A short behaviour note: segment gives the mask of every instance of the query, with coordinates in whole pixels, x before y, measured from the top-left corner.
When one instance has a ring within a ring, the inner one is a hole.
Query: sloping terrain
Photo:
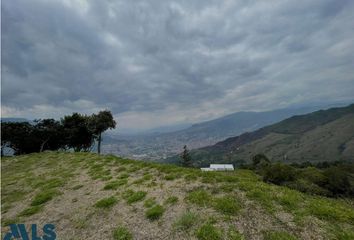
[[[264,126],[277,122],[293,115],[308,113],[320,108],[318,107],[308,107],[304,108],[294,108],[284,109],[262,112],[238,112],[223,117],[208,121],[195,124],[188,128],[182,130],[165,133],[156,133],[143,135],[131,136],[110,135],[106,137],[103,146],[103,152],[140,159],[145,159],[154,160],[171,156],[182,151],[184,145],[187,145],[189,149],[193,149],[203,147],[214,144],[229,137],[238,135],[247,131],[252,131]]]
[[[212,146],[199,149],[192,151],[192,156],[195,161],[196,165],[207,165],[214,162],[228,162],[238,164],[249,162],[252,157],[256,154],[261,153],[265,154],[274,161],[295,162],[302,162],[306,161],[315,162],[346,160],[347,161],[354,161],[354,104],[347,107],[318,111],[308,114],[292,117],[275,124],[265,127],[253,132],[243,134],[239,136],[227,139]],[[177,161],[177,158],[170,160]]]
[[[350,239],[354,239],[354,203],[348,199],[332,199],[304,194],[287,188],[265,183],[253,172],[246,170],[238,170],[234,172],[202,172],[197,169],[183,168],[171,165],[156,164],[123,159],[112,156],[100,156],[90,153],[45,152],[43,153],[3,158],[1,183],[2,199],[2,226],[12,223],[38,224],[42,226],[47,223],[55,224],[58,239],[196,239]],[[2,227],[2,234],[8,231],[8,227]]]

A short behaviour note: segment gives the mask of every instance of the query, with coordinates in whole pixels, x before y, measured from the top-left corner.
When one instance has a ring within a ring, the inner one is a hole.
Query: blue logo
[[[4,240],[20,239],[25,240],[54,240],[56,239],[55,226],[52,224],[45,224],[42,229],[44,234],[43,236],[38,236],[37,229],[37,224],[33,224],[32,223],[30,232],[27,232],[25,225],[26,224],[11,224],[9,225],[10,229],[10,232],[6,233],[6,234],[3,239]]]

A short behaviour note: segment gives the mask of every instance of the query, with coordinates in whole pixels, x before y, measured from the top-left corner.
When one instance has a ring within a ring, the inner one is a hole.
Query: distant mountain
[[[294,116],[272,125],[261,128],[255,131],[242,134],[236,137],[231,137],[214,145],[194,150],[190,153],[198,166],[207,165],[211,163],[233,163],[237,165],[243,163],[250,161],[251,157],[258,153],[263,153],[274,161],[297,162],[302,162],[307,161],[314,162],[344,160],[350,161],[354,161],[354,103],[346,107],[326,109],[303,115]],[[178,159],[176,158],[169,158],[170,163]]]
[[[24,118],[1,118],[1,122],[32,122]]]
[[[238,112],[213,120],[195,124],[185,129],[177,131],[164,133],[155,133],[131,136],[110,135],[109,139],[103,143],[103,152],[130,157],[130,158],[150,160],[163,159],[172,156],[181,151],[184,145],[187,145],[189,149],[194,149],[203,147],[214,144],[229,137],[238,135],[248,131],[252,131],[262,127],[279,121],[291,116],[300,114],[309,113],[322,107],[304,107],[302,108],[292,108],[261,112]]]

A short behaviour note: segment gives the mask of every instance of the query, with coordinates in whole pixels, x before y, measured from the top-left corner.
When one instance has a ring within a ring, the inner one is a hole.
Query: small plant
[[[106,190],[115,190],[119,188],[119,186],[121,186],[127,184],[128,180],[126,179],[122,179],[120,180],[112,181],[106,184],[103,189]]]
[[[174,227],[175,229],[185,231],[193,227],[197,222],[199,218],[195,213],[188,211],[182,215],[174,224]]]
[[[121,174],[119,177],[118,175],[118,179],[124,179],[129,177],[129,174],[125,173]]]
[[[123,196],[126,200],[128,204],[130,204],[140,201],[145,198],[145,197],[147,193],[143,191],[139,191],[135,192],[131,190],[126,191],[123,195]]]
[[[37,194],[34,198],[32,202],[31,201],[31,206],[35,206],[43,204],[49,201],[55,196],[59,194],[60,193],[56,190],[50,189],[51,190],[46,190]]]
[[[167,198],[164,202],[164,204],[165,204],[168,205],[166,204],[172,205],[176,204],[178,201],[178,197],[174,196],[171,196]]]
[[[234,197],[228,196],[224,196],[226,197],[216,198],[214,201],[214,209],[224,214],[232,215],[237,213],[238,212],[240,208],[240,204],[236,200]]]
[[[153,221],[159,219],[163,214],[165,210],[164,209],[161,205],[156,205],[146,211],[146,216],[149,220]]]
[[[150,198],[148,199],[144,202],[144,206],[147,208],[151,208],[153,206],[157,204],[154,198]]]
[[[220,230],[219,230],[211,224],[209,223],[207,223],[199,228],[196,232],[196,237],[200,240],[220,240],[222,239],[222,235]]]
[[[127,228],[123,227],[124,226],[120,226],[118,227],[114,230],[113,235],[114,240],[131,240],[133,239],[132,235]]]
[[[113,196],[111,197],[105,198],[98,201],[94,206],[98,208],[109,208],[116,204],[118,200]]]
[[[42,205],[38,205],[36,206],[32,206],[26,209],[21,212],[20,212],[19,216],[27,216],[25,217],[33,215],[39,212],[43,207]]]

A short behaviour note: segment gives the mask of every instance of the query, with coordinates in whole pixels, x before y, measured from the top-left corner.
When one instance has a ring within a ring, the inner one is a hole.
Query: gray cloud
[[[314,102],[347,100],[353,98],[354,86],[354,32],[353,23],[354,1],[317,0],[311,1],[201,1],[98,1],[12,0],[2,2],[2,115],[13,115],[30,118],[48,116],[56,117],[74,111],[91,112],[108,107],[119,117],[123,127],[153,127],[160,124],[202,120],[241,110],[254,110],[271,109]]]

